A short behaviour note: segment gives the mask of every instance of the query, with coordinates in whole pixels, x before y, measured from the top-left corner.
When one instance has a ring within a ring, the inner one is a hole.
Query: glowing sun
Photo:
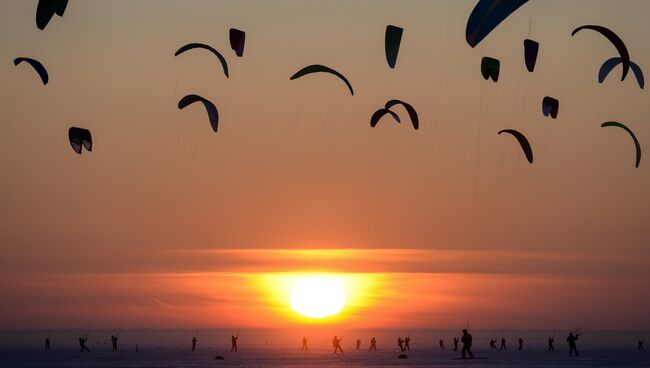
[[[342,310],[346,302],[345,292],[342,283],[338,278],[330,276],[304,276],[297,280],[290,292],[290,303],[293,310],[302,315],[313,318],[323,318],[337,314]]]

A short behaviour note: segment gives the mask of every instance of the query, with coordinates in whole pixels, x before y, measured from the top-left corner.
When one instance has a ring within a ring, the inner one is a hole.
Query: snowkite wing
[[[346,77],[337,71],[328,67],[321,65],[317,64],[313,64],[305,67],[300,70],[290,77],[290,80],[294,80],[302,77],[309,74],[316,73],[328,73],[333,75],[337,77],[343,81],[347,86],[351,94],[351,95],[355,95],[353,89],[350,83]]]
[[[629,134],[632,139],[634,143],[636,152],[635,167],[638,168],[640,164],[641,156],[641,148],[639,142],[636,137],[634,133],[628,127],[621,123],[613,121],[609,121],[602,124],[601,123],[601,127],[616,127],[620,128],[624,130]]]
[[[503,133],[507,133],[512,135],[516,138],[520,145],[529,163],[532,164],[533,162],[533,154],[532,149],[526,137],[520,132],[513,129],[506,129],[498,132],[499,135]]]
[[[210,101],[200,96],[193,94],[191,94],[184,97],[179,101],[178,106],[179,109],[183,109],[188,106],[196,102],[201,102],[204,106],[208,115],[209,120],[213,131],[217,132],[218,128],[218,124],[219,118],[218,111],[215,105]]]
[[[619,53],[623,67],[621,82],[625,79],[628,73],[630,66],[630,59],[628,51],[626,46],[620,37],[615,33],[609,29],[605,27],[597,25],[583,25],[573,30],[571,35],[573,36],[580,31],[584,29],[587,29],[595,31],[599,33],[608,39],[615,47]]]
[[[466,29],[466,41],[472,48],[477,45],[504,20],[529,0],[479,0],[477,4],[472,11],[468,19]]]
[[[222,54],[212,47],[208,45],[200,43],[190,43],[185,45],[180,48],[175,52],[175,56],[182,54],[187,51],[195,49],[204,49],[209,51],[216,56],[220,63],[223,69],[224,74],[228,79],[229,75],[228,66],[226,61]]]
[[[34,59],[23,57],[19,57],[14,60],[14,65],[18,66],[17,65],[23,62],[26,62],[31,65],[33,69],[37,72],[40,77],[42,81],[43,85],[47,85],[49,78],[48,73],[44,66],[38,61]]]

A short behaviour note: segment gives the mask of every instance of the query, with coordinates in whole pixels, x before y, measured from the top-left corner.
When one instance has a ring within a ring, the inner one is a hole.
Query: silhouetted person
[[[376,344],[377,341],[375,337],[373,337],[370,341],[371,345],[369,351],[375,350],[376,351],[377,351]]]
[[[117,343],[118,337],[112,335],[111,338],[112,346],[112,350],[113,352],[117,352]]]
[[[465,359],[467,354],[472,359],[476,358],[475,357],[471,351],[472,343],[472,335],[468,333],[467,329],[462,330],[463,334],[461,338],[461,341],[463,344],[461,355],[462,359]]]
[[[506,351],[508,350],[506,346],[506,341],[504,337],[502,337],[501,342],[501,344],[499,350],[506,350]]]
[[[341,343],[342,339],[340,339],[336,336],[335,335],[332,342],[333,344],[334,350],[334,354],[337,354],[338,351],[340,351],[342,355],[343,354],[343,350],[341,346],[340,345],[340,341]]]
[[[405,349],[403,343],[404,345],[404,343],[401,337],[398,337],[398,338],[397,342],[401,352],[403,352]]]
[[[302,342],[302,349],[300,350],[307,351],[308,351],[308,347],[307,342],[308,344],[308,339],[305,337],[303,337]]]
[[[410,337],[406,337],[404,340],[404,348],[409,351],[410,351],[410,339],[411,341]]]
[[[495,344],[496,344],[496,340],[495,339],[491,339],[489,343],[491,351],[492,350],[498,350],[498,349]]]
[[[232,346],[230,351],[233,352],[237,352],[237,344],[238,336],[231,336],[231,342]]]
[[[49,337],[46,337],[45,344],[45,348],[46,352],[47,350],[51,350],[50,341]]]
[[[644,350],[644,340],[638,340],[638,351],[640,351]]]
[[[192,351],[195,351],[196,347],[196,344],[198,340],[195,336],[192,339]]]
[[[356,350],[359,350],[360,349],[361,341],[359,338],[356,341]]]
[[[580,335],[581,334],[576,333],[575,336],[573,332],[570,332],[566,340],[567,340],[568,344],[569,344],[570,352],[569,356],[571,357],[574,352],[577,358],[578,355],[579,357],[579,354],[577,350],[577,347],[576,342]]]
[[[445,349],[444,344],[444,340],[442,339],[439,340],[439,345],[441,349]]]
[[[549,337],[548,342],[548,351],[554,351],[554,339],[553,337]]]
[[[137,354],[138,352],[139,344],[136,344],[135,351]]]
[[[457,351],[458,350],[458,346],[459,340],[457,337],[454,337],[453,341],[454,343],[454,351]]]
[[[88,340],[88,338],[86,337],[80,337],[79,340],[80,348],[80,352],[85,352],[83,351],[89,352],[89,350],[86,345],[85,345]]]

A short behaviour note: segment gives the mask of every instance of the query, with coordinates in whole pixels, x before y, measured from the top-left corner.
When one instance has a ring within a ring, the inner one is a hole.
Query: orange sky
[[[282,326],[297,323],[266,299],[268,292],[256,282],[268,274],[320,270],[375,277],[378,284],[364,291],[364,305],[345,311],[344,322],[359,327],[391,327],[405,322],[420,326],[454,327],[471,317],[482,327],[568,325],[588,315],[597,327],[629,328],[648,323],[650,240],[648,226],[650,174],[644,158],[635,170],[632,144],[623,133],[600,128],[602,121],[618,120],[633,128],[643,147],[649,140],[647,90],[640,90],[633,78],[597,84],[597,68],[617,51],[596,32],[570,37],[572,29],[586,23],[606,24],[626,41],[632,60],[644,68],[650,65],[648,1],[530,1],[472,50],[464,40],[465,23],[475,1],[359,1],[305,2],[205,1],[71,2],[63,18],[54,17],[44,32],[34,27],[35,1],[13,0],[0,2],[0,296],[0,326],[33,328],[49,323],[66,328],[93,318],[109,326],[126,308],[140,326]],[[374,129],[369,126],[370,115],[392,97],[410,102],[420,113],[420,130],[385,119]],[[219,132],[214,134],[201,107],[177,109],[178,99],[193,92],[213,100],[221,113]],[[226,55],[231,75],[226,80],[215,60],[203,53],[173,57],[175,50],[189,42],[207,42]],[[356,92],[352,97],[338,79],[319,74],[292,81],[288,78],[301,67],[316,63],[331,66],[348,76]],[[405,28],[396,69],[388,69],[382,47],[387,23]],[[73,125],[92,129],[94,152],[77,157],[67,144],[67,128]],[[524,131],[535,151],[535,164],[529,165],[514,142],[495,133],[507,127]],[[482,80],[479,70],[481,56],[499,57],[503,66],[498,84]],[[525,72],[521,41],[528,36],[541,43],[536,72]],[[11,62],[20,55],[40,59],[50,72],[50,83],[44,87],[30,68]],[[230,26],[247,31],[245,57],[237,59],[227,43]],[[558,120],[544,118],[539,104],[546,94],[561,100]],[[335,249],[332,253],[299,249]]]

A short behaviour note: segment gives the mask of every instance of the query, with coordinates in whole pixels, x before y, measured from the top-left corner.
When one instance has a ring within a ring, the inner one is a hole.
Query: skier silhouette
[[[343,354],[343,350],[341,346],[340,345],[340,341],[341,343],[342,339],[340,339],[336,336],[335,335],[332,341],[334,349],[334,354],[338,354],[337,353],[340,349],[341,354]]]
[[[195,335],[192,339],[192,351],[195,351],[197,342],[198,340]]]
[[[118,338],[117,337],[112,335],[111,337],[112,347],[112,352],[117,352],[117,342]]]
[[[231,342],[232,346],[230,351],[233,352],[237,352],[237,344],[238,336],[233,336],[235,335],[231,336]]]
[[[45,344],[45,348],[46,352],[47,350],[51,350],[50,341],[49,337],[46,337]]]
[[[638,351],[640,351],[644,350],[644,340],[638,340]]]
[[[85,345],[88,340],[88,338],[86,337],[80,337],[79,340],[80,348],[80,352],[85,352],[83,351],[90,352],[86,345]]]
[[[373,337],[370,341],[371,345],[369,351],[375,350],[376,352],[377,350],[376,343],[377,341],[375,337]]]
[[[459,339],[456,337],[453,338],[454,346],[454,351],[457,351],[458,349],[458,347]]]
[[[409,351],[410,351],[410,339],[411,341],[410,337],[407,336],[404,340],[404,348]]]
[[[524,340],[520,337],[518,341],[519,343],[519,345],[518,350],[521,351],[523,350],[523,344]]]
[[[496,340],[495,339],[491,339],[489,343],[491,351],[492,350],[498,350],[495,344],[496,344]]]
[[[502,337],[501,342],[501,344],[499,350],[506,350],[506,351],[508,350],[506,346],[506,341],[504,337]]]
[[[359,350],[360,349],[361,341],[359,338],[356,341],[356,350]]]
[[[467,329],[462,329],[463,334],[461,338],[461,341],[463,344],[461,355],[462,359],[466,359],[466,353],[472,359],[476,358],[475,357],[471,351],[472,343],[472,335],[468,333]]]
[[[439,345],[441,349],[445,349],[444,344],[444,340],[442,339],[439,340]]]
[[[308,339],[305,337],[303,337],[302,342],[302,349],[300,350],[304,351],[308,351],[308,345],[307,347]]]
[[[570,332],[566,340],[567,340],[568,344],[569,344],[570,352],[569,356],[571,357],[574,352],[577,358],[579,354],[577,350],[576,340],[579,338],[580,334],[576,332],[575,336],[574,333]]]
[[[398,337],[398,338],[397,342],[401,352],[403,352],[405,349],[404,344],[403,346],[404,342],[401,337]]]
[[[554,339],[553,337],[549,337],[548,340],[548,351],[554,351]]]

